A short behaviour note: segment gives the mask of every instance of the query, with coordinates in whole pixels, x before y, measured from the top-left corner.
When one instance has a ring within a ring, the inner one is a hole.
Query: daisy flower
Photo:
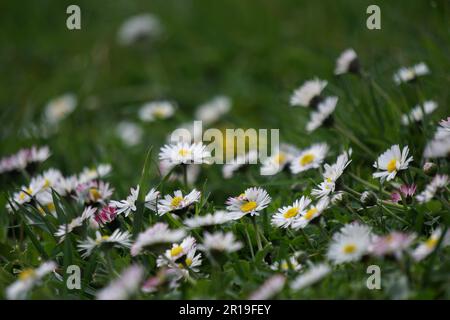
[[[412,156],[408,158],[409,149],[406,145],[401,152],[399,145],[393,145],[389,149],[379,156],[377,161],[372,165],[378,169],[383,171],[372,174],[374,178],[381,178],[381,181],[387,180],[388,181],[392,180],[400,170],[407,170],[409,162],[414,161]]]
[[[127,248],[131,247],[131,235],[128,231],[122,232],[117,228],[110,236],[106,235],[102,235],[98,230],[96,233],[96,237],[95,239],[88,237],[83,241],[79,241],[78,249],[82,254],[82,258],[85,258],[91,255],[93,251],[97,248],[107,248],[120,247]]]
[[[65,239],[66,235],[70,233],[75,229],[82,226],[85,221],[91,219],[94,215],[97,210],[97,209],[89,206],[84,209],[81,216],[75,218],[68,224],[66,224],[60,225],[56,233],[55,232],[55,236],[60,238],[60,242],[61,242]]]
[[[293,290],[300,290],[306,287],[313,285],[319,281],[331,272],[331,269],[329,265],[322,263],[315,265],[310,265],[307,271],[306,271],[301,274],[291,282],[290,287]]]
[[[161,149],[159,155],[159,159],[163,161],[167,161],[173,165],[186,164],[190,164],[192,163],[197,164],[208,163],[211,156],[210,152],[206,150],[206,146],[201,143],[195,143],[191,144],[187,143],[178,143],[176,144],[164,145]]]
[[[211,124],[217,121],[231,109],[231,98],[224,96],[217,96],[210,101],[198,107],[195,114],[196,119],[200,120],[207,125]]]
[[[318,168],[323,161],[329,149],[328,145],[325,143],[321,143],[319,144],[315,144],[310,147],[306,149],[301,151],[301,153],[292,160],[290,166],[292,173],[297,174],[304,171],[314,168]]]
[[[179,241],[184,238],[186,234],[184,230],[180,229],[170,230],[166,223],[157,223],[145,231],[139,234],[135,242],[131,248],[131,255],[135,256],[141,253],[143,249],[156,245],[167,243],[171,243]]]
[[[311,80],[306,81],[302,86],[295,90],[290,99],[291,106],[314,107],[319,102],[321,93],[327,85],[327,81],[324,81],[316,78]]]
[[[450,131],[443,126],[439,126],[433,138],[427,143],[425,147],[423,156],[427,159],[434,158],[443,158],[447,157],[450,153]]]
[[[144,203],[145,207],[146,207],[152,211],[157,212],[157,201],[161,193],[154,188],[152,188],[147,194],[145,197]]]
[[[34,269],[25,269],[20,273],[17,281],[16,281],[6,288],[6,299],[11,300],[25,299],[27,294],[35,285],[39,284],[44,277],[55,270],[57,266],[55,262],[49,261],[41,264],[38,268]]]
[[[327,97],[322,101],[318,103],[317,107],[317,111],[311,112],[310,119],[306,126],[306,129],[309,134],[321,126],[329,120],[337,105],[338,97]]]
[[[336,66],[334,72],[335,75],[341,75],[347,73],[352,73],[359,74],[360,69],[359,60],[357,55],[355,51],[351,48],[350,48],[341,53],[336,62]]]
[[[425,63],[421,62],[421,63],[415,65],[411,67],[403,67],[398,70],[393,76],[394,82],[398,85],[402,83],[411,82],[415,80],[420,76],[426,75],[430,73],[430,71],[428,67]]]
[[[408,125],[415,122],[419,122],[423,120],[425,114],[431,114],[438,106],[436,102],[434,101],[425,101],[422,106],[420,105],[415,106],[408,114],[403,114],[401,120],[403,125]]]
[[[201,254],[196,255],[197,246],[196,241],[192,236],[188,236],[179,244],[173,244],[171,249],[167,250],[164,255],[159,257],[157,260],[157,267],[168,266],[171,268],[180,269],[185,269],[187,268],[195,272],[198,272],[198,268],[201,264]]]
[[[108,286],[100,290],[99,291],[96,296],[98,300],[123,300],[127,299],[138,291],[144,276],[144,267],[137,265],[132,265],[123,271],[118,279],[113,280]]]
[[[43,162],[49,158],[51,154],[49,149],[47,146],[41,147],[32,146],[31,148],[27,149],[21,149],[15,154],[9,156],[3,157],[0,161],[0,174],[6,172],[19,171],[25,169],[30,165]]]
[[[230,232],[225,233],[220,231],[211,234],[205,231],[204,236],[203,243],[199,246],[199,250],[207,252],[217,251],[218,252],[225,252],[229,253],[234,252],[240,250],[243,246],[241,242],[236,240],[234,234]]]
[[[408,200],[412,198],[414,195],[416,191],[417,186],[414,184],[409,185],[403,184],[399,189],[395,191],[391,194],[391,198],[392,202],[398,203],[403,198]]]
[[[77,105],[77,97],[73,94],[69,93],[53,99],[46,105],[44,114],[46,121],[52,124],[56,124],[65,118],[74,111]]]
[[[272,220],[272,224],[277,227],[281,227],[286,228],[292,225],[311,202],[311,199],[305,196],[300,197],[302,198],[296,200],[292,205],[279,208],[277,213],[273,215]]]
[[[371,244],[369,249],[370,253],[376,256],[380,257],[388,255],[394,255],[398,259],[402,258],[402,253],[409,248],[413,241],[415,240],[416,236],[415,234],[409,234],[401,232],[395,231],[385,236],[374,236]]]
[[[133,16],[127,19],[121,26],[119,30],[117,35],[119,44],[125,46],[130,45],[143,39],[157,36],[161,33],[162,27],[160,22],[158,18],[152,14],[146,13]]]
[[[296,252],[286,260],[284,259],[280,261],[276,261],[270,265],[270,269],[276,271],[288,272],[289,270],[297,271],[301,270],[303,266],[298,262],[298,259],[301,254],[301,252]]]
[[[81,183],[86,183],[106,176],[110,173],[112,168],[110,164],[100,164],[96,167],[90,168],[84,168],[80,174],[78,179],[80,184]]]
[[[334,234],[332,241],[327,254],[328,259],[337,264],[360,260],[362,256],[367,253],[371,242],[371,231],[368,226],[357,223],[352,223],[344,226],[339,232]]]
[[[175,106],[171,102],[165,101],[156,101],[154,102],[150,102],[143,105],[139,111],[139,117],[142,121],[147,122],[151,122],[160,119],[166,119],[172,117],[175,111]]]
[[[285,144],[281,144],[280,149],[268,158],[262,161],[262,166],[260,170],[261,175],[274,175],[282,171],[286,166],[295,156],[298,152],[297,148],[291,145]]]
[[[191,218],[184,220],[183,224],[189,228],[191,229],[203,227],[207,227],[226,223],[232,220],[228,212],[223,210],[218,210],[220,211],[217,211],[213,214],[210,213],[202,216],[195,216]]]
[[[117,216],[117,211],[115,207],[111,206],[105,206],[95,214],[94,219],[94,220],[98,225],[103,226],[113,221]]]
[[[106,183],[102,181],[89,181],[89,182],[78,184],[75,189],[75,198],[81,203],[98,203],[105,204],[106,200],[110,198],[114,191],[114,189],[110,187],[109,183]]]
[[[198,202],[201,196],[201,192],[194,189],[188,194],[183,197],[182,191],[178,190],[174,192],[174,196],[170,195],[166,195],[163,199],[158,200],[158,214],[162,216],[163,215],[169,212],[178,212],[187,209],[194,203]]]
[[[421,261],[434,251],[436,248],[442,235],[442,231],[441,228],[438,228],[433,231],[431,235],[426,241],[421,244],[412,252],[412,256],[415,261]],[[441,247],[444,247],[450,245],[450,231],[447,231],[443,238]]]
[[[246,189],[244,193],[237,197],[231,197],[226,201],[227,209],[230,213],[230,217],[236,220],[239,219],[248,214],[252,216],[260,214],[258,213],[267,207],[271,201],[271,198],[265,189],[259,188],[254,187]]]
[[[249,296],[248,300],[265,300],[270,299],[279,293],[283,288],[285,284],[286,280],[285,276],[284,276],[280,274],[275,274],[277,275],[274,275],[264,282],[264,284]]]
[[[136,124],[132,122],[127,121],[123,121],[118,124],[116,128],[116,134],[126,146],[133,146],[137,145],[141,142],[143,134],[144,133],[142,128]]]
[[[325,198],[320,199],[316,205],[312,205],[307,209],[309,210],[302,211],[301,215],[294,222],[293,220],[292,227],[294,229],[298,229],[306,227],[312,220],[320,216],[323,212],[325,210],[328,208],[330,202],[329,198],[325,197]]]
[[[225,179],[229,179],[229,178],[233,177],[234,173],[250,164],[256,164],[257,162],[258,156],[258,152],[255,150],[250,150],[249,152],[244,155],[237,156],[233,161],[229,163],[225,163],[222,168],[222,174]]]
[[[444,119],[440,121],[440,125],[445,131],[450,132],[450,117],[447,117],[447,119]]]
[[[447,186],[449,182],[449,178],[448,175],[436,175],[432,180],[425,188],[426,189],[416,196],[417,201],[420,203],[425,203],[431,201],[439,191],[443,189]]]
[[[114,201],[114,200],[110,202],[110,205],[115,207],[116,209],[117,207],[117,213],[118,215],[123,213],[127,218],[130,213],[131,212],[135,212],[136,210],[136,202],[138,198],[140,186],[138,184],[135,189],[131,188],[130,191],[130,195],[124,200],[118,201]]]

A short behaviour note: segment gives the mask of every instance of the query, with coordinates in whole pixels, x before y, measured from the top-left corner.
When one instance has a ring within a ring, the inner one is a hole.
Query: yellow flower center
[[[162,108],[158,108],[153,111],[153,115],[157,118],[164,118],[166,114],[165,110]]]
[[[23,191],[20,192],[19,197],[20,200],[24,200],[26,196],[31,195],[33,191],[34,190],[30,187],[27,188]]]
[[[185,263],[188,267],[192,265],[192,259],[188,258],[186,258],[185,261]]]
[[[296,216],[297,216],[299,210],[298,207],[293,207],[286,211],[283,215],[284,218],[289,219],[287,218],[292,218]]]
[[[46,178],[44,182],[43,188],[49,188],[51,185],[50,181]]]
[[[285,261],[283,261],[280,266],[281,266],[281,269],[284,270],[288,270],[289,268],[289,266],[287,262]]]
[[[102,236],[98,239],[96,241],[97,244],[99,244],[104,241],[107,241],[110,237],[108,235],[104,235]]]
[[[343,253],[346,254],[351,254],[355,252],[357,248],[356,245],[352,244],[348,244],[343,247]]]
[[[175,208],[178,207],[183,200],[183,197],[176,196],[178,197],[174,197],[171,201],[171,207]]]
[[[249,201],[243,204],[242,204],[240,208],[242,212],[249,212],[253,210],[257,207],[257,203],[254,201]]]
[[[277,154],[275,158],[275,162],[279,165],[285,162],[286,157],[285,154],[281,153],[280,153],[278,154]]]
[[[170,252],[171,256],[173,257],[178,255],[182,253],[183,249],[181,246],[177,245],[178,246],[173,247]]]
[[[300,164],[303,166],[305,166],[309,164],[314,161],[315,157],[315,155],[310,153],[303,155],[300,160]]]
[[[54,212],[56,208],[55,209],[55,205],[52,201],[51,203],[49,203],[45,205],[47,208],[49,212]],[[38,210],[42,215],[45,215],[46,213],[44,209],[45,208],[39,207]]]
[[[182,149],[179,150],[178,153],[180,156],[185,157],[189,155],[191,153],[190,150],[182,148]]]
[[[429,249],[433,249],[437,244],[438,240],[438,238],[433,237],[429,239],[425,242],[425,244]]]
[[[305,213],[304,218],[308,220],[312,219],[315,213],[317,213],[318,209],[315,207],[314,207],[310,209]]]
[[[31,278],[35,276],[35,271],[33,269],[29,268],[28,269],[24,269],[19,275],[19,279],[23,281],[24,280]]]
[[[393,159],[388,162],[387,167],[388,172],[390,172],[390,173],[396,170],[397,159]]]
[[[89,194],[92,200],[96,201],[102,198],[101,194],[97,188],[90,188],[89,190]]]

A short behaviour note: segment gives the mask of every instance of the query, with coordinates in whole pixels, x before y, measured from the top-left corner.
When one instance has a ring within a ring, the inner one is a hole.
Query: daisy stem
[[[379,187],[366,181],[367,180],[362,179],[359,177],[350,172],[349,175],[355,180],[367,186],[367,187],[371,188],[375,190],[379,190]],[[382,190],[383,193],[387,195],[389,195],[388,191]]]
[[[346,206],[349,211],[361,221],[364,223],[366,223],[362,217],[349,205],[347,204]]]
[[[245,233],[247,238],[248,244],[249,242],[250,252],[253,260],[255,259],[254,252],[251,239],[248,231],[248,226],[245,227]]]
[[[260,235],[260,230],[258,225],[256,221],[256,219],[252,219],[253,224],[254,226],[256,237],[256,238],[258,249],[260,252],[263,249],[262,246]]]
[[[381,201],[380,203],[380,207],[384,209],[387,212],[393,217],[399,221],[409,226],[411,226],[411,224],[407,221],[404,219],[400,217],[394,213],[389,209],[385,206],[384,207]]]
[[[338,125],[337,120],[334,125],[334,128],[340,133],[345,136],[350,140],[353,142],[368,154],[373,157],[375,157],[375,155],[369,147],[368,147],[363,143],[356,137],[346,129],[339,124]]]
[[[308,237],[303,229],[304,228],[301,228],[299,229],[301,233],[305,240],[305,241],[311,249],[315,249],[314,248]]]
[[[186,164],[182,164],[183,172],[183,182],[186,189],[187,191],[188,187],[187,171],[187,166]]]

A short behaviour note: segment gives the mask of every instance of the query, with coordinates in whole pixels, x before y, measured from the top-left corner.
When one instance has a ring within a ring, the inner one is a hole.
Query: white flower
[[[441,126],[437,130],[432,140],[428,142],[424,150],[424,158],[443,158],[447,157],[450,153],[450,131],[446,126],[446,122],[441,120]]]
[[[300,216],[292,223],[292,228],[295,229],[303,228],[307,226],[311,221],[321,215],[323,211],[327,209],[330,201],[328,197],[327,197],[320,199],[318,203],[315,205],[311,205],[308,210],[302,212]]]
[[[24,169],[30,164],[43,162],[50,157],[50,152],[48,146],[40,147],[33,146],[28,149],[21,149],[15,154],[5,157],[0,160],[0,173],[15,171],[19,171]]]
[[[122,272],[119,278],[114,280],[106,287],[102,289],[98,292],[96,296],[98,300],[123,300],[127,299],[131,296],[138,291],[140,284],[143,279],[144,275],[144,267],[137,265],[132,265]]]
[[[163,223],[157,223],[145,231],[139,234],[135,242],[131,248],[131,255],[135,256],[141,253],[144,248],[163,243],[171,243],[179,241],[186,235],[185,231],[181,229],[170,230],[167,224]]]
[[[202,216],[195,216],[191,218],[184,220],[183,224],[192,229],[197,228],[223,224],[228,222],[232,220],[228,212],[223,210],[218,210],[220,211],[217,211],[213,214],[210,213]]]
[[[149,37],[153,37],[159,35],[161,31],[162,27],[160,22],[158,18],[152,14],[145,13],[147,14],[141,14],[128,18],[121,26],[118,32],[118,43],[125,46],[130,45],[142,39]]]
[[[341,75],[346,73],[351,72],[357,73],[359,68],[358,56],[357,55],[355,51],[351,48],[350,48],[341,53],[336,62],[336,66],[334,72],[335,75]]]
[[[274,175],[282,171],[285,167],[295,156],[298,152],[297,148],[293,146],[286,144],[281,144],[279,150],[269,157],[262,162],[262,166],[260,170],[261,175]]]
[[[220,117],[229,112],[231,108],[231,98],[224,96],[217,96],[210,101],[198,107],[195,114],[196,119],[202,121],[207,125],[211,124],[215,122],[220,119]]]
[[[250,150],[249,152],[244,155],[237,156],[231,163],[227,163],[223,165],[222,170],[223,177],[226,179],[233,177],[234,173],[243,167],[249,164],[256,164],[257,162],[258,156],[258,152],[255,150]]]
[[[422,121],[424,117],[424,113],[429,114],[433,112],[438,106],[436,102],[434,101],[425,101],[421,107],[421,105],[417,105],[407,114],[403,114],[402,117],[402,124],[407,125],[411,124],[413,122],[418,122]]]
[[[57,266],[55,262],[49,261],[41,264],[38,268],[34,269],[26,269],[22,271],[19,275],[19,279],[12,284],[6,288],[6,298],[10,300],[24,299],[29,291],[36,285],[40,282],[43,277],[49,273],[54,271]]]
[[[123,213],[127,218],[131,211],[135,212],[136,210],[136,204],[135,204],[137,200],[138,199],[140,186],[138,184],[135,189],[131,188],[130,191],[130,195],[127,196],[126,200],[116,201],[112,201],[111,200],[110,205],[116,208],[117,208],[117,213],[118,215]]]
[[[105,183],[104,181],[100,181],[94,180],[95,181],[90,181],[86,183],[82,183],[77,185],[75,191],[75,198],[81,203],[97,203],[104,204],[110,197],[115,190],[110,187],[109,183]]]
[[[416,196],[417,201],[420,203],[424,203],[428,202],[433,199],[438,191],[445,188],[448,184],[449,183],[449,179],[448,175],[436,175],[432,180],[425,188],[425,190]]]
[[[190,193],[184,196],[180,190],[174,191],[174,196],[170,195],[166,195],[164,198],[159,200],[158,205],[158,214],[162,216],[163,215],[169,212],[173,212],[175,211],[182,210],[199,201],[201,193],[194,188]]]
[[[116,134],[122,141],[125,145],[129,146],[133,146],[137,145],[141,142],[143,134],[143,131],[141,127],[134,123],[133,122],[123,121],[118,124],[116,128]]]
[[[375,172],[373,175],[374,178],[380,178],[383,182],[386,178],[388,182],[393,179],[400,170],[407,170],[409,162],[414,161],[412,156],[408,158],[409,149],[406,145],[401,152],[399,145],[393,145],[389,149],[379,156],[377,161],[372,165],[376,168],[383,171],[379,172]]]
[[[139,111],[139,117],[142,121],[147,122],[151,122],[160,119],[166,119],[172,117],[175,111],[175,106],[171,102],[167,101],[156,101],[154,102],[150,102],[143,105]]]
[[[45,108],[45,118],[49,123],[54,124],[58,123],[65,118],[74,111],[77,105],[77,99],[74,94],[68,93],[56,98],[49,101]]]
[[[308,270],[303,273],[296,278],[291,282],[290,286],[292,290],[300,290],[304,288],[314,284],[330,273],[331,269],[329,265],[321,263],[323,264],[311,265]]]
[[[95,239],[88,237],[83,241],[79,241],[78,248],[80,252],[85,252],[82,254],[82,258],[85,258],[91,255],[94,249],[102,247],[108,248],[115,247],[120,247],[129,248],[131,245],[131,236],[128,231],[122,232],[117,228],[110,236],[106,235],[102,235],[98,230],[96,233],[96,237]]]
[[[321,143],[319,144],[315,144],[308,148],[301,151],[301,153],[291,161],[290,167],[291,171],[295,174],[314,168],[318,168],[321,164],[326,156],[329,149],[328,145],[325,143]]]
[[[447,117],[447,119],[443,119],[440,121],[440,125],[445,131],[450,132],[450,117]]]
[[[105,177],[106,176],[110,173],[112,168],[110,164],[100,164],[96,167],[90,168],[84,168],[82,172],[79,174],[79,178],[78,179],[80,184],[83,183],[90,182],[90,181]]]
[[[171,181],[178,181],[184,184],[184,173],[180,172],[180,170],[172,170],[176,165],[168,161],[164,160],[159,162],[159,169],[162,177],[166,176],[167,174],[171,173],[168,179]],[[186,164],[186,170],[187,186],[193,186],[197,180],[200,173],[200,166],[193,164]]]
[[[301,198],[296,200],[292,205],[279,208],[277,213],[273,215],[272,219],[272,223],[274,226],[286,228],[292,225],[294,222],[302,213],[311,202],[310,198],[303,196]]]
[[[330,116],[335,110],[338,99],[338,97],[328,97],[319,103],[317,107],[317,111],[311,112],[310,119],[306,126],[306,129],[309,134],[321,126]]]
[[[60,242],[62,242],[67,234],[72,232],[75,228],[81,227],[83,225],[84,221],[86,221],[93,217],[97,209],[89,206],[87,207],[86,207],[82,213],[82,215],[78,217],[73,219],[69,224],[66,224],[60,225],[56,233],[55,232],[55,236],[60,238]]]
[[[147,194],[145,197],[144,205],[149,209],[155,212],[157,212],[157,201],[161,193],[154,188],[152,188]]]
[[[328,259],[337,264],[354,261],[358,261],[362,256],[366,254],[369,248],[371,240],[371,229],[367,226],[356,223],[352,223],[346,225],[338,232],[333,235],[333,238],[327,254]]]
[[[231,197],[226,201],[227,206],[227,210],[230,211],[230,217],[237,220],[248,214],[252,215],[259,215],[259,212],[266,208],[270,204],[271,198],[265,189],[255,187],[246,189],[244,193],[237,197]]]
[[[283,288],[286,281],[286,279],[284,276],[280,274],[276,274],[264,282],[264,284],[249,296],[249,300],[266,300],[271,298],[280,292]]]
[[[161,149],[159,156],[160,160],[167,161],[172,165],[185,164],[190,164],[192,163],[197,164],[208,163],[208,161],[211,156],[210,152],[206,150],[206,146],[201,143],[195,143],[191,144],[187,143],[176,143],[178,144],[164,145]]]
[[[398,70],[394,75],[393,78],[396,84],[402,84],[400,83],[410,82],[416,79],[420,76],[426,75],[430,73],[430,71],[428,67],[425,63],[421,62],[421,63],[415,65],[411,67],[403,67]]]
[[[437,229],[433,231],[431,235],[425,242],[421,244],[412,252],[412,256],[415,261],[421,261],[434,251],[436,248],[442,235],[442,231],[441,228],[437,228]],[[441,247],[444,247],[450,245],[450,231],[447,231],[442,241]]]
[[[311,80],[306,81],[302,86],[295,90],[290,99],[290,104],[293,106],[297,106],[310,107],[320,95],[322,91],[327,85],[327,81],[320,80],[316,78]]]
[[[197,246],[196,241],[192,236],[188,236],[179,244],[173,244],[171,249],[166,251],[164,255],[158,257],[157,262],[157,267],[168,266],[174,269],[179,269],[184,270],[186,268],[195,272],[199,272],[197,267],[201,265],[201,254],[196,255]]]
[[[200,250],[208,252],[213,251],[226,252],[231,253],[240,250],[243,246],[241,242],[237,241],[236,240],[233,233],[230,232],[226,233],[219,231],[217,233],[211,234],[207,232],[204,233],[204,237],[203,244],[198,246]]]
[[[280,271],[287,272],[291,270],[296,271],[300,271],[303,267],[298,261],[298,259],[302,252],[298,251],[291,256],[290,256],[288,260],[275,261],[270,265],[270,269],[274,270],[275,271]]]

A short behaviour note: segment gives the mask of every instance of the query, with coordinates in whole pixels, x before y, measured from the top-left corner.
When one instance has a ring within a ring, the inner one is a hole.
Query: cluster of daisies
[[[303,189],[301,193],[287,192],[282,203],[275,202],[265,187],[255,186],[229,197],[223,204],[213,204],[207,195],[193,187],[201,165],[211,163],[211,155],[206,146],[195,138],[176,142],[170,142],[161,147],[159,154],[159,169],[163,176],[160,184],[146,190],[140,185],[132,186],[126,198],[116,198],[114,189],[107,180],[112,169],[110,164],[100,164],[92,168],[84,168],[80,173],[68,176],[54,168],[32,175],[31,165],[47,160],[50,155],[48,147],[25,149],[0,161],[0,173],[20,172],[29,181],[8,197],[7,208],[13,218],[21,216],[29,226],[43,226],[40,232],[48,232],[57,245],[64,242],[75,245],[82,260],[98,259],[104,265],[110,282],[92,294],[98,299],[124,299],[174,291],[182,285],[195,285],[198,279],[209,277],[208,270],[222,272],[224,262],[239,263],[239,259],[255,260],[255,251],[274,246],[273,234],[303,237],[302,248],[291,246],[289,254],[282,259],[263,258],[266,278],[260,287],[247,295],[248,299],[266,299],[274,297],[288,286],[290,290],[299,291],[329,276],[335,266],[370,259],[392,258],[399,261],[406,259],[419,263],[440,248],[450,245],[450,231],[439,221],[434,224],[426,238],[409,230],[409,220],[396,214],[405,208],[437,200],[448,206],[449,177],[438,161],[448,156],[450,149],[450,117],[441,121],[432,140],[427,142],[422,157],[421,175],[412,175],[412,164],[418,161],[407,146],[393,145],[373,160],[372,179],[379,179],[378,186],[348,172],[352,162],[353,149],[349,148],[333,155],[330,146],[324,142],[315,143],[303,149],[283,142],[277,151],[261,163],[260,172],[262,176],[273,176],[287,169],[298,178],[307,171],[317,172],[311,189]],[[332,116],[339,98],[322,94],[328,82],[317,78],[307,81],[294,92],[290,100],[291,105],[312,109],[306,128],[308,133],[334,122]],[[33,269],[23,269],[16,280],[6,288],[6,297],[10,299],[26,299],[34,286],[39,285],[46,276],[52,275],[62,282],[62,272],[57,257]],[[127,45],[147,35],[161,32],[161,26],[155,17],[146,15],[132,18],[123,25],[118,35],[120,44]],[[231,100],[220,95],[200,106],[195,113],[195,118],[210,126],[231,109]],[[175,114],[176,105],[168,100],[145,103],[138,112],[141,122],[152,122],[170,118]],[[258,161],[258,151],[252,150],[221,167],[224,179],[231,178]],[[335,75],[351,73],[364,76],[356,52],[348,48],[336,61]],[[76,100],[69,95],[51,102],[47,108],[47,118],[55,123],[75,109]],[[377,207],[390,213],[402,227],[376,229],[363,214],[368,209]],[[434,101],[424,101],[402,117],[403,125],[426,121],[426,117],[438,107]],[[397,84],[413,82],[429,72],[428,67],[422,63],[413,67],[400,69],[393,78]],[[132,145],[140,143],[141,129],[133,123],[121,122],[118,130],[123,140]],[[338,207],[345,209],[351,218],[337,229],[330,211]],[[115,256],[128,257],[131,264],[118,274],[111,260]],[[183,183],[183,189],[166,192],[162,183],[174,178]],[[316,227],[324,234],[327,242],[325,250],[310,235]],[[368,189],[360,193],[347,184],[351,177]],[[148,261],[154,259],[154,267],[149,268]],[[244,232],[236,232],[238,223]],[[269,221],[262,229],[261,221]],[[191,132],[189,126],[180,126]]]

